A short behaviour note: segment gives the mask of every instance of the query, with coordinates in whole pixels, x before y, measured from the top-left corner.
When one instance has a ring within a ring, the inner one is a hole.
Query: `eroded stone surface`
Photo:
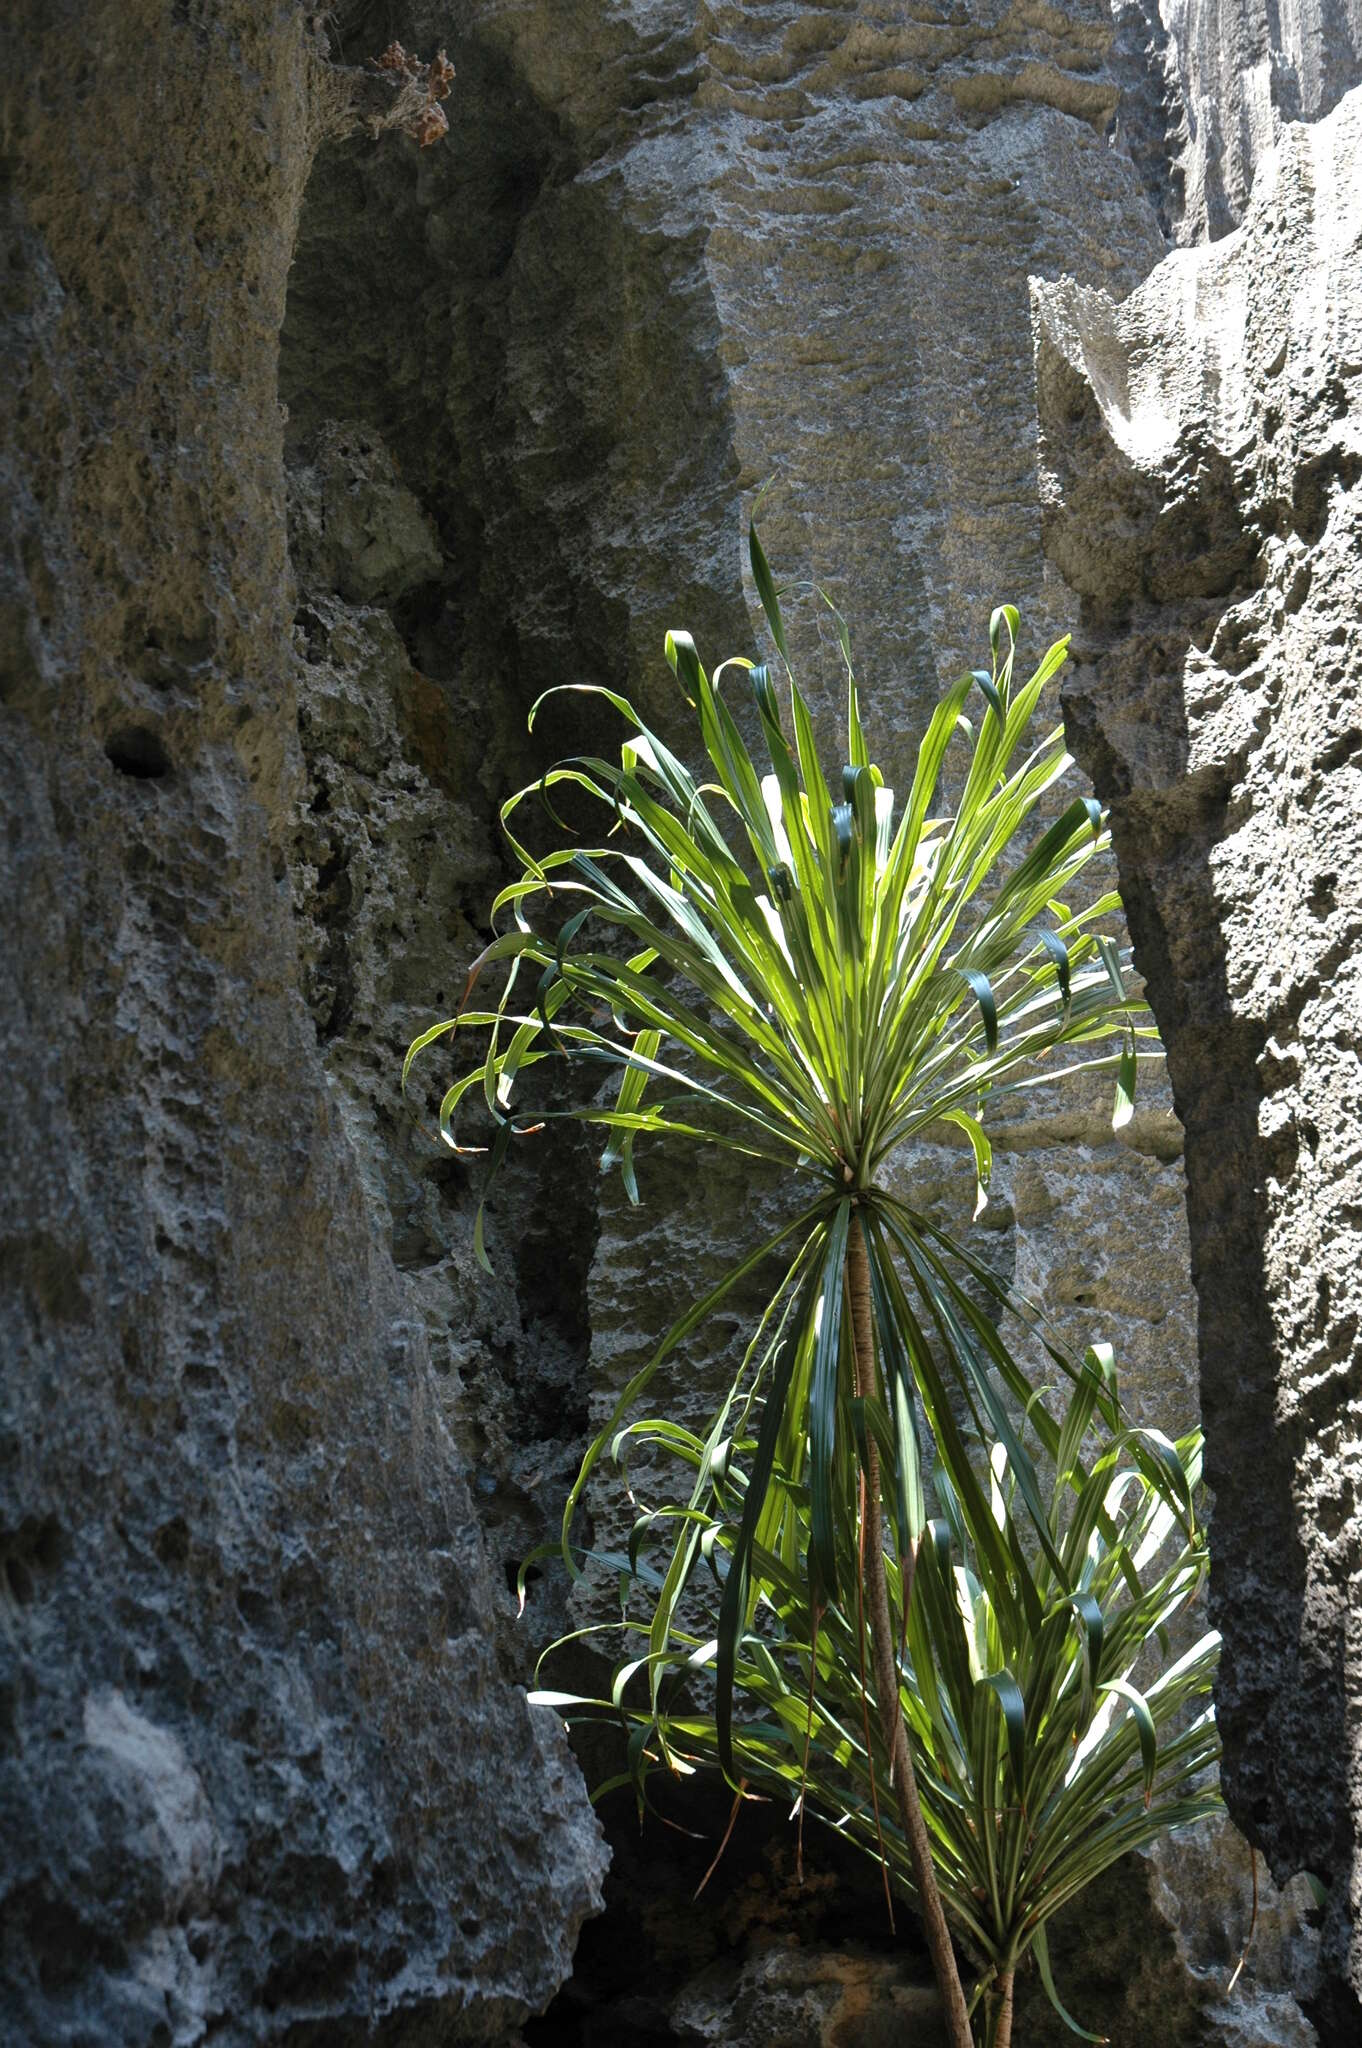
[[[471,1243],[483,1161],[455,1159],[434,1137],[423,1064],[407,1106],[398,1093],[399,1064],[408,1041],[437,1014],[455,1011],[486,907],[503,875],[491,794],[506,788],[520,736],[507,735],[508,705],[472,699],[467,671],[442,663],[438,634],[428,636],[434,674],[416,668],[388,608],[344,601],[381,535],[392,598],[419,587],[418,605],[440,604],[442,566],[425,521],[374,430],[329,423],[290,466],[291,535],[302,583],[295,625],[303,776],[291,862],[304,989],[321,1056],[364,1181],[373,1217],[427,1329],[439,1415],[470,1466],[479,1521],[503,1590],[488,1623],[499,1630],[517,1669],[529,1675],[532,1639],[513,1629],[509,1587],[525,1554],[546,1537],[575,1473],[585,1392],[585,1275],[595,1237],[591,1159],[568,1141],[552,1149],[548,1184],[540,1185],[547,1146],[531,1146],[501,1181],[487,1232],[493,1275],[478,1270]],[[317,449],[327,450],[328,492],[364,504],[364,517],[316,545],[312,527]],[[562,1591],[555,1581],[536,1596],[540,1640],[551,1631]],[[586,1171],[580,1194],[563,1187],[575,1163]]]
[[[329,589],[350,602],[390,604],[440,577],[443,564],[438,538],[414,494],[400,482],[389,453],[362,424],[327,422],[290,468],[289,557],[302,590]]]
[[[1281,1873],[1311,1868],[1330,1884],[1324,2023],[1338,2041],[1354,2038],[1362,1957],[1350,1928],[1359,1907],[1358,1816],[1362,1808],[1358,1335],[1362,990],[1358,986],[1359,767],[1362,294],[1362,95],[1352,93],[1320,124],[1290,128],[1259,170],[1245,226],[1219,247],[1174,255],[1122,306],[1070,284],[1036,288],[1037,358],[1049,553],[1083,600],[1084,657],[1065,699],[1071,731],[1113,814],[1125,897],[1184,1120],[1209,1478],[1216,1494],[1212,1609],[1226,1637],[1220,1692],[1229,1802]]]
[[[490,1636],[495,1597],[463,1460],[443,1419],[417,1298],[394,1270],[305,1005],[287,866],[301,781],[276,347],[297,212],[317,127],[335,108],[300,9],[241,4],[53,6],[43,0],[6,16],[5,544],[0,739],[5,837],[0,1342],[6,1368],[0,1434],[0,2035],[17,2043],[380,2038],[494,2040],[553,1992],[596,1895],[603,1850],[559,1727],[507,1683]]]
[[[808,2048],[938,2048],[946,2039],[936,1988],[892,1960],[847,1949],[821,1949],[808,1945],[798,1948],[769,1948],[758,1952],[739,1969],[718,1965],[696,1979],[675,2002],[672,2015],[676,2038],[686,2048]]]
[[[584,705],[515,756],[513,725],[541,688],[572,679],[624,687],[676,733],[678,704],[659,649],[667,625],[689,625],[707,656],[751,649],[738,513],[749,490],[775,473],[762,523],[779,568],[818,575],[848,608],[878,753],[899,780],[940,681],[980,648],[989,605],[1004,593],[1021,602],[1034,651],[1066,624],[1066,596],[1043,569],[1037,499],[1026,274],[1071,271],[1121,292],[1147,274],[1166,248],[1151,181],[1170,179],[1164,77],[1143,27],[1115,33],[1105,7],[894,10],[780,0],[744,7],[647,0],[609,8],[481,0],[450,35],[462,98],[450,151],[411,164],[353,143],[329,156],[312,188],[291,299],[282,385],[300,441],[337,413],[378,429],[440,533],[446,563],[439,585],[398,605],[398,628],[423,674],[458,680],[463,705],[495,699],[506,711],[466,780],[482,805],[578,738],[609,746],[613,723]],[[440,1189],[421,1284],[438,1351],[457,1358],[490,1501],[515,1529],[550,1533],[554,1464],[516,1438],[525,1380],[597,1425],[643,1350],[736,1240],[777,1204],[716,1159],[686,1169],[643,1158],[644,1210],[629,1212],[613,1183],[597,1188],[590,1154],[545,1144],[519,1168],[579,1236],[600,1231],[571,1345],[589,1347],[590,1371],[539,1374],[526,1280],[555,1257],[551,1226],[512,1275],[520,1191],[493,1199],[498,1343],[484,1341],[481,1300],[458,1250],[466,1190]],[[994,1199],[978,1238],[1002,1269],[1056,1300],[1073,1335],[1110,1334],[1139,1414],[1182,1428],[1196,1411],[1179,1128],[1155,1090],[1122,1143],[1111,1140],[1104,1089],[1047,1093],[998,1123]],[[839,687],[835,645],[811,603],[795,617],[799,663],[831,749]],[[965,1160],[946,1147],[926,1147],[907,1165],[918,1198],[954,1215],[973,1198]],[[689,1359],[667,1385],[666,1402],[696,1416],[711,1396],[720,1361]],[[593,1498],[597,1540],[621,1535],[633,1512],[617,1486]],[[438,5],[403,11],[409,41],[453,28]],[[1122,141],[1136,88],[1151,98],[1143,156]],[[543,1582],[531,1590],[531,1625],[547,1635],[561,1611]],[[343,39],[379,30],[372,7],[339,10]],[[1228,1857],[1222,1880],[1237,1912],[1242,1864]],[[326,1054],[337,1073],[354,1058],[343,1030]]]
[[[661,632],[685,622],[709,652],[747,646],[738,506],[766,475],[771,553],[847,601],[883,757],[895,774],[941,676],[976,650],[993,599],[1016,597],[1038,648],[1069,606],[1040,556],[1026,274],[1130,288],[1165,246],[1234,221],[1281,116],[1322,113],[1353,74],[1357,4],[1169,9],[1091,1],[898,9],[845,0],[475,0],[339,0],[332,10],[213,1],[12,9],[6,138],[28,203],[10,269],[13,551],[0,612],[13,940],[6,1050],[5,1350],[30,1368],[0,1438],[10,1661],[0,1681],[8,1968],[43,2038],[305,2032],[330,2041],[359,2013],[406,2037],[493,2036],[557,1981],[599,1861],[553,1727],[517,1706],[499,1674],[562,1625],[562,1593],[532,1585],[530,1634],[513,1632],[506,1569],[548,1530],[586,1427],[674,1289],[725,1250],[712,1225],[720,1201],[760,1205],[709,1168],[621,1218],[581,1144],[517,1157],[490,1217],[491,1284],[467,1251],[477,1178],[414,1134],[395,1095],[400,1048],[456,991],[500,864],[495,804],[549,755],[611,735],[581,700],[522,733],[529,702],[562,680],[622,684],[674,720]],[[1139,1412],[1181,1425],[1193,1406],[1178,1128],[1155,1096],[1116,1145],[1098,1092],[1043,1099],[997,1128],[994,1200],[980,1236],[1001,1266],[1116,1336]],[[460,72],[447,145],[334,141],[311,179],[282,362],[299,601],[291,639],[274,360],[288,258],[314,134],[347,126],[300,33],[314,14],[350,65],[395,35],[424,52],[447,40]],[[1166,2040],[1229,2024],[1213,1993],[1224,1928],[1192,1914],[1186,1954],[1154,1935],[1104,1995],[1133,2043],[1157,2004]],[[837,662],[812,606],[798,616],[801,667],[830,735]],[[957,1157],[925,1147],[910,1171],[943,1214],[970,1200]],[[1240,573],[1234,520],[1212,520],[1223,574]],[[1284,2004],[1246,2039],[1293,2042]],[[1261,1971],[1287,1997],[1298,1963]],[[1213,1894],[1236,1855],[1193,1878]],[[1170,551],[1199,559],[1195,526]]]
[[[1362,6],[1355,0],[1181,0],[1112,0],[1119,42],[1130,58],[1117,125],[1146,178],[1161,223],[1177,242],[1189,245],[1220,238],[1243,219],[1253,189],[1256,166],[1273,150],[1285,123],[1319,120],[1362,78]]]

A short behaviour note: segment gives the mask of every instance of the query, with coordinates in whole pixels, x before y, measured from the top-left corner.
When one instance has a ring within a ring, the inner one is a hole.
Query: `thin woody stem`
[[[973,2048],[971,2027],[959,1971],[933,1867],[930,1846],[900,1704],[894,1642],[879,1526],[881,1494],[878,1447],[872,1431],[867,1427],[865,1479],[872,1525],[864,1549],[866,1591],[870,1615],[875,1684],[885,1748],[889,1755],[903,1829],[908,1844],[929,1951],[945,2009],[947,2033],[952,2048]],[[860,1399],[870,1398],[876,1386],[868,1259],[860,1214],[854,1210],[848,1237],[847,1269],[852,1321],[856,1393]],[[1011,2030],[1011,1978],[1008,1974],[1005,1996],[1008,2036]]]
[[[1009,1965],[1002,1972],[999,1979],[1000,2001],[992,2037],[992,2048],[1010,2048],[1013,2020],[1015,1966]]]

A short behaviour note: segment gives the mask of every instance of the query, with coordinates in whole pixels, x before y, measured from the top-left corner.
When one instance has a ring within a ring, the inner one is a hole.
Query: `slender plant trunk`
[[[1010,1966],[1000,1975],[1000,2001],[992,2037],[992,2048],[1010,2048],[1012,2033],[1014,2001],[1014,1967]]]
[[[936,1879],[899,1697],[895,1643],[889,1607],[880,1526],[880,1479],[878,1445],[867,1427],[867,1485],[869,1526],[865,1546],[865,1587],[870,1618],[875,1682],[885,1748],[891,1760],[894,1787],[909,1848],[930,1955],[944,2004],[950,2048],[973,2048],[971,2028],[959,1971]],[[858,1398],[871,1397],[875,1384],[869,1267],[860,1212],[853,1211],[848,1239],[847,1270],[853,1325],[855,1377]],[[1009,1972],[1005,1995],[1008,2036],[1011,2029],[1011,1977]],[[996,2048],[1006,2048],[1003,2035],[999,2034]]]

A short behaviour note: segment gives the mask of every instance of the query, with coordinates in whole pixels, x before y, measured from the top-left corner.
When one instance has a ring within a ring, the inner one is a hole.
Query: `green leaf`
[[[990,647],[996,666],[1001,626],[1006,623],[1009,639],[1009,648],[1014,647],[1020,623],[1020,617],[1017,608],[1009,603],[995,608],[990,617],[989,628]]]
[[[978,686],[985,697],[1000,730],[1004,724],[1004,711],[1001,697],[993,680],[987,671],[980,669],[972,672],[972,679]]]
[[[954,1109],[946,1111],[943,1120],[960,1128],[969,1139],[974,1155],[976,1167],[976,1199],[972,1220],[977,1221],[987,1204],[989,1183],[991,1178],[992,1154],[991,1143],[979,1122],[962,1110]]]
[[[914,1407],[914,1377],[912,1363],[902,1331],[890,1304],[890,1294],[880,1265],[885,1249],[874,1233],[866,1233],[874,1325],[890,1401],[894,1443],[892,1454],[885,1461],[882,1475],[891,1477],[899,1556],[903,1560],[917,1540],[926,1522],[921,1456]]]
[[[773,579],[753,521],[749,526],[749,553],[753,579],[776,646],[788,665],[789,657],[784,626]]]
[[[624,1116],[637,1110],[644,1094],[651,1065],[657,1058],[662,1039],[661,1031],[645,1030],[638,1033],[633,1046],[634,1062],[627,1066],[622,1076],[616,1102],[616,1110]],[[615,1164],[620,1164],[627,1195],[631,1205],[638,1206],[639,1196],[632,1155],[635,1131],[616,1126],[600,1160],[601,1172],[606,1172]]]
[[[841,1354],[843,1282],[851,1208],[850,1200],[843,1200],[836,1209],[829,1232],[818,1303],[813,1372],[809,1397],[809,1446],[812,1511],[811,1560],[822,1592],[833,1596],[839,1588],[834,1533],[834,1464],[837,1445],[838,1377]]]
[[[1036,1929],[1032,1942],[1037,1959],[1043,1986],[1050,2004],[1069,2031],[1083,2039],[1104,2048],[1110,2037],[1090,2032],[1077,2023],[1060,2001],[1054,1982],[1045,1929],[1043,1925]]]
[[[1136,1044],[1133,1030],[1124,1041],[1117,1072],[1115,1101],[1112,1118],[1112,1128],[1117,1131],[1129,1124],[1133,1117],[1135,1100],[1137,1067]]]
[[[998,1045],[998,1015],[996,1002],[990,981],[986,975],[977,969],[966,967],[959,970],[962,977],[968,984],[977,999],[983,1019],[987,1049],[990,1054],[996,1053]]]
[[[716,1745],[719,1764],[729,1782],[737,1784],[732,1747],[732,1708],[738,1644],[746,1624],[751,1580],[752,1550],[773,1467],[784,1402],[799,1351],[797,1337],[787,1336],[778,1348],[743,1507],[742,1518],[724,1586],[718,1619],[716,1677]],[[821,1276],[812,1282],[806,1296],[810,1311]]]
[[[478,1264],[490,1277],[492,1269],[485,1247],[484,1237],[487,1196],[504,1160],[512,1132],[512,1126],[508,1120],[499,1126],[492,1149],[487,1176],[476,1213],[474,1231],[474,1251]]]
[[[1001,1711],[1005,1726],[1014,1791],[1019,1804],[1025,1806],[1026,1767],[1026,1733],[1024,1696],[1013,1675],[1006,1670],[988,1674],[979,1681],[979,1690],[993,1694]]]
[[[1114,941],[1100,933],[1095,939],[1096,946],[1114,993],[1118,1001],[1123,1002],[1126,996],[1126,986],[1118,949]]]
[[[1144,1787],[1144,1802],[1147,1809],[1151,1803],[1158,1760],[1157,1732],[1154,1720],[1144,1695],[1128,1682],[1118,1679],[1110,1679],[1098,1688],[1099,1693],[1114,1693],[1124,1699],[1129,1706],[1138,1732]]]
[[[1063,1008],[1067,1014],[1072,1002],[1071,969],[1068,950],[1057,934],[1043,926],[1036,926],[1034,935],[1054,964]]]
[[[1102,1610],[1094,1595],[1086,1590],[1069,1595],[1069,1604],[1082,1626],[1084,1655],[1082,1700],[1084,1719],[1089,1717],[1100,1675],[1105,1626]]]

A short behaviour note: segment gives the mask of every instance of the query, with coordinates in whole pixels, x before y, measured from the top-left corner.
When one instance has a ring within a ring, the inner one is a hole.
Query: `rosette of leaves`
[[[1195,1433],[1173,1443],[1121,1419],[1111,1353],[1100,1345],[1078,1365],[1060,1423],[1033,1400],[1018,1433],[1047,1474],[1044,1546],[1022,1506],[1012,1456],[998,1440],[957,1487],[942,1466],[933,1480],[938,1509],[913,1544],[882,1559],[896,1650],[892,1712],[906,1726],[937,1887],[948,1922],[977,1966],[967,2014],[980,2042],[1008,2048],[1017,1968],[1032,1953],[1048,1998],[1073,2033],[1099,2042],[1065,2011],[1054,1982],[1046,1932],[1050,1919],[1122,1855],[1218,1811],[1216,1730],[1210,1697],[1220,1638],[1208,1632],[1174,1655],[1168,1632],[1201,1591],[1209,1561],[1198,1521],[1202,1443]],[[777,1542],[755,1541],[747,1568],[754,1609],[737,1645],[733,1679],[743,1708],[723,1734],[705,1703],[760,1439],[760,1408],[735,1393],[719,1442],[652,1419],[625,1426],[612,1447],[621,1463],[638,1443],[662,1453],[699,1481],[686,1508],[643,1509],[620,1569],[624,1629],[639,1647],[618,1669],[609,1701],[549,1691],[530,1695],[576,1719],[621,1718],[629,1731],[629,1768],[597,1793],[632,1781],[643,1798],[649,1771],[723,1764],[748,1797],[784,1797],[801,1817],[807,1807],[883,1863],[887,1884],[920,1906],[910,1846],[896,1818],[883,1704],[868,1673],[861,1602],[811,1603],[801,1560],[814,1540],[808,1474],[774,1466],[765,1491]],[[679,1513],[712,1568],[692,1590],[690,1630],[670,1626],[663,1649],[653,1649],[654,1619],[668,1599],[668,1575],[650,1559],[650,1542]],[[840,1583],[855,1586],[864,1574],[859,1552],[838,1557]]]
[[[1139,1041],[1155,1034],[1106,927],[1120,909],[1114,891],[1076,901],[1087,867],[1109,844],[1102,811],[1092,796],[1054,797],[1071,766],[1061,727],[1030,728],[1068,643],[1056,643],[1025,682],[1014,679],[1017,611],[1002,605],[989,622],[990,664],[951,683],[922,737],[910,789],[898,799],[870,760],[845,626],[836,618],[846,670],[846,759],[831,785],[819,761],[810,710],[792,674],[779,597],[754,528],[750,562],[780,665],[733,658],[710,678],[687,633],[668,633],[665,653],[697,721],[707,778],[701,782],[620,693],[584,684],[625,722],[617,760],[586,754],[560,762],[503,806],[502,824],[522,870],[493,903],[494,936],[471,967],[460,1013],[431,1026],[410,1047],[402,1076],[437,1040],[477,1033],[480,1051],[440,1101],[440,1134],[458,1151],[470,1096],[490,1125],[489,1186],[514,1139],[565,1117],[604,1128],[604,1158],[637,1201],[634,1152],[641,1138],[725,1147],[785,1176],[808,1195],[797,1215],[739,1259],[660,1339],[589,1452],[564,1512],[562,1555],[574,1572],[573,1514],[602,1451],[667,1358],[751,1274],[779,1274],[752,1348],[744,1400],[761,1399],[741,1518],[729,1546],[715,1657],[717,1757],[733,1779],[732,1704],[740,1650],[760,1591],[754,1560],[774,1555],[802,1582],[808,1614],[864,1604],[902,1830],[955,2048],[970,2042],[963,1991],[937,1888],[892,1666],[895,1641],[878,1527],[887,1515],[896,1557],[907,1559],[926,1527],[921,1423],[947,1480],[964,1496],[972,1484],[968,1436],[1002,1445],[1028,1530],[1053,1571],[1063,1577],[1040,1471],[1015,1426],[1032,1387],[979,1297],[977,1261],[885,1185],[889,1161],[917,1135],[950,1124],[968,1140],[982,1205],[992,1158],[982,1110],[990,1097],[1093,1064],[1115,1073],[1117,1123],[1132,1113]],[[702,1552],[711,1470],[700,1469],[693,1502],[676,1510],[675,1544],[649,1632],[653,1704],[670,1656],[678,1600]],[[538,795],[564,840],[543,854],[525,844],[520,813]],[[547,1061],[586,1077],[579,1101],[537,1089]],[[600,814],[600,833],[585,841],[560,822],[567,794]],[[751,693],[746,722],[761,739],[755,760],[724,693],[726,677]],[[505,970],[494,1005],[473,1001],[488,969]],[[808,1490],[807,1521],[793,1513],[791,1483]],[[999,1537],[981,1564],[1010,1571]],[[480,1204],[474,1246],[486,1264]]]

